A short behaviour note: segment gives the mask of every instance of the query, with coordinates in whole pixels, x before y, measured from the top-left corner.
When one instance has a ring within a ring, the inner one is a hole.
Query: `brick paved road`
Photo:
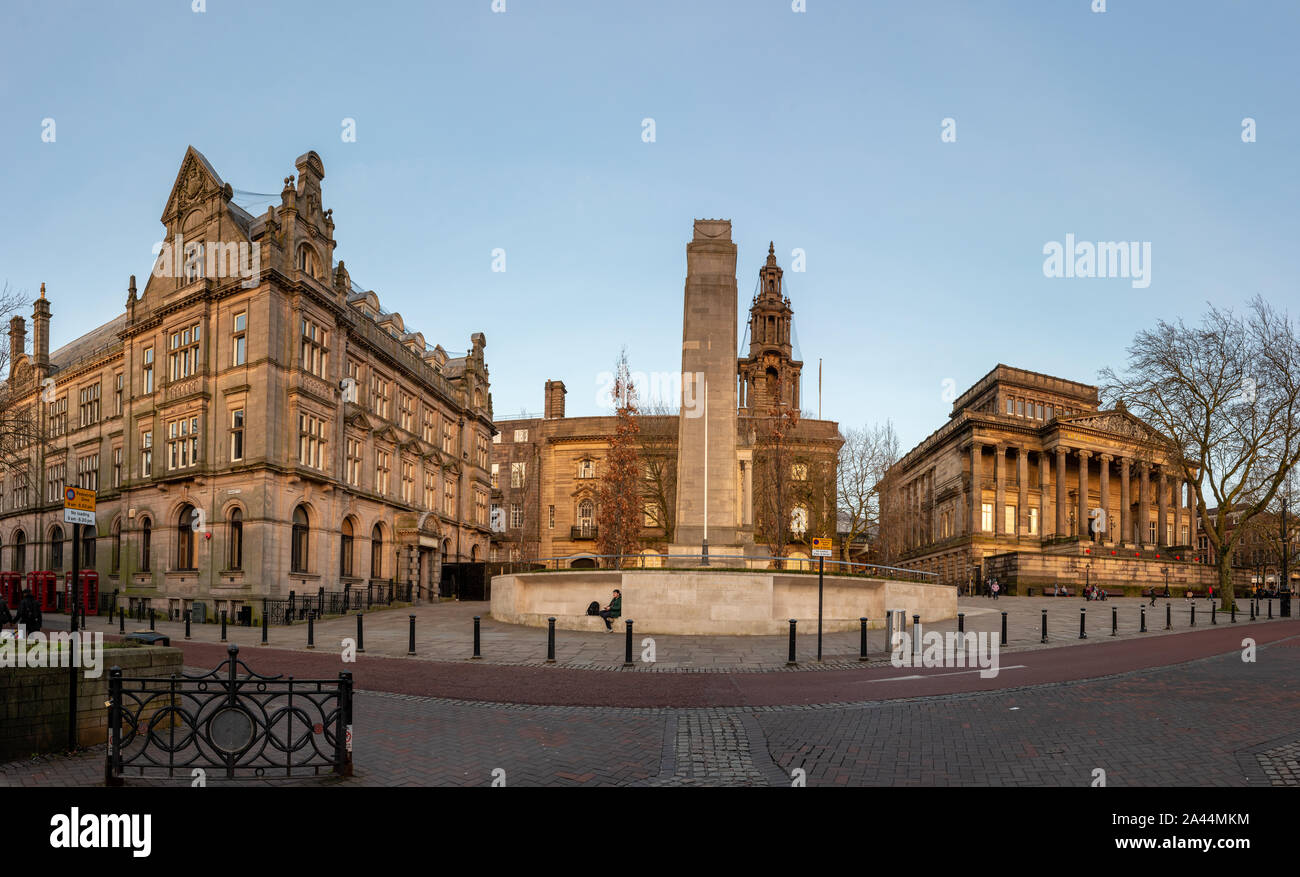
[[[1089,603],[1077,598],[1000,598],[961,598],[958,610],[966,614],[965,629],[972,632],[1000,632],[1002,611],[1008,612],[1008,650],[1041,649],[1041,610],[1048,609],[1049,647],[1111,641],[1112,608],[1118,613],[1119,639],[1163,637],[1168,602],[1174,634],[1191,630],[1192,604],[1180,599],[1158,600],[1155,608],[1133,597]],[[364,643],[367,656],[407,657],[409,614],[417,616],[417,659],[461,662],[472,654],[473,615],[482,615],[482,661],[489,664],[545,664],[546,629],[498,623],[490,617],[488,604],[451,602],[368,612],[364,619]],[[654,636],[656,670],[784,670],[788,652],[788,636]],[[568,631],[557,631],[557,663],[560,667],[620,667],[624,658],[624,636],[620,630],[610,634]],[[326,619],[315,624],[316,652],[339,654],[343,638],[356,638],[355,616]],[[825,634],[822,655],[828,663],[856,662],[859,648],[858,632]],[[306,650],[306,623],[268,628],[268,640],[273,648]],[[802,669],[815,669],[816,619],[803,619],[798,626],[798,658]],[[228,640],[249,649],[260,646],[261,628],[228,627]],[[220,625],[192,625],[193,641],[216,643],[220,637]],[[1197,630],[1211,627],[1210,600],[1195,600]],[[885,631],[869,631],[869,653],[878,656],[885,654]],[[183,622],[157,622],[157,630],[179,641],[183,636]],[[118,623],[91,617],[90,630],[117,631]],[[956,631],[956,619],[925,625],[925,630]],[[1086,609],[1088,640],[1078,640],[1080,609]],[[645,636],[635,634],[634,655],[640,665]],[[148,624],[128,620],[126,630],[148,630]],[[1142,607],[1146,607],[1148,633],[1139,633]],[[1244,602],[1237,626],[1251,624]],[[57,625],[66,619],[50,616]]]
[[[1087,786],[1101,768],[1109,785],[1276,785],[1300,783],[1300,685],[1300,636],[1260,646],[1256,663],[1245,663],[1238,652],[1157,669],[1140,670],[1106,678],[955,695],[847,704],[686,709],[530,706],[464,701],[376,692],[356,696],[356,776],[348,780],[308,780],[314,785],[490,785],[498,768],[508,785],[783,785],[797,768],[805,771],[808,785],[944,785]],[[103,748],[79,756],[0,766],[0,785],[83,785],[100,781]],[[807,681],[821,674],[778,674]],[[190,784],[184,779],[135,784]]]

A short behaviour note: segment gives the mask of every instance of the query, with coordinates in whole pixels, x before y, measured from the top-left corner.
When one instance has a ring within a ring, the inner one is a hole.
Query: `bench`
[[[1042,589],[1042,596],[1051,597],[1057,596],[1066,597],[1072,596],[1069,590],[1070,589],[1063,587],[1058,590],[1052,587],[1046,587]]]

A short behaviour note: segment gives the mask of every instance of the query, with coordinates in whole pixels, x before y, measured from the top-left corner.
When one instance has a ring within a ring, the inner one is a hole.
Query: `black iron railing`
[[[305,680],[254,673],[238,656],[238,646],[231,644],[227,659],[208,673],[157,678],[124,677],[119,666],[109,672],[109,744],[105,768],[106,785],[120,785],[127,776],[195,776],[195,769],[223,771],[225,776],[288,777],[320,774],[322,769],[343,776],[351,776],[353,684],[350,672],[340,672],[337,679]]]

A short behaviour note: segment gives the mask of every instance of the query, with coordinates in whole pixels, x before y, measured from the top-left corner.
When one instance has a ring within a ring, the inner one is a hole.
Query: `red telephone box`
[[[85,607],[85,615],[98,615],[98,573],[94,570],[80,570],[79,575],[79,585],[81,605]],[[65,606],[71,607],[73,603],[71,591],[72,575],[69,571],[66,575],[67,584],[65,591]]]
[[[34,571],[27,574],[27,586],[32,592],[34,597],[39,603],[42,612],[52,612],[57,611],[57,578],[55,572],[48,571]]]
[[[10,609],[17,609],[22,596],[22,573],[9,571],[0,573],[0,596]]]

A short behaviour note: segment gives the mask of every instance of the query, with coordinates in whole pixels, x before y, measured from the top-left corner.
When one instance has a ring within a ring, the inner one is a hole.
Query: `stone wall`
[[[38,668],[0,668],[0,762],[29,757],[34,754],[61,750],[67,745],[68,667]],[[182,672],[182,651],[176,647],[105,648],[98,678],[80,677],[77,698],[78,742],[82,747],[105,743],[108,730],[108,712],[107,708],[109,668],[120,666],[124,676],[156,678]]]
[[[756,571],[642,570],[608,571],[589,570],[495,576],[492,581],[492,617],[501,622],[546,627],[548,617],[556,617],[558,629],[590,629],[584,613],[592,600],[606,606],[615,587],[622,592],[622,618],[634,620],[636,632],[693,635],[772,635],[787,632],[789,619],[816,623],[818,598],[818,576]],[[956,616],[956,590],[947,586],[842,576],[825,576],[823,626],[828,631],[858,630],[860,617],[867,616],[871,627],[882,627],[885,610],[902,610],[927,622]]]

